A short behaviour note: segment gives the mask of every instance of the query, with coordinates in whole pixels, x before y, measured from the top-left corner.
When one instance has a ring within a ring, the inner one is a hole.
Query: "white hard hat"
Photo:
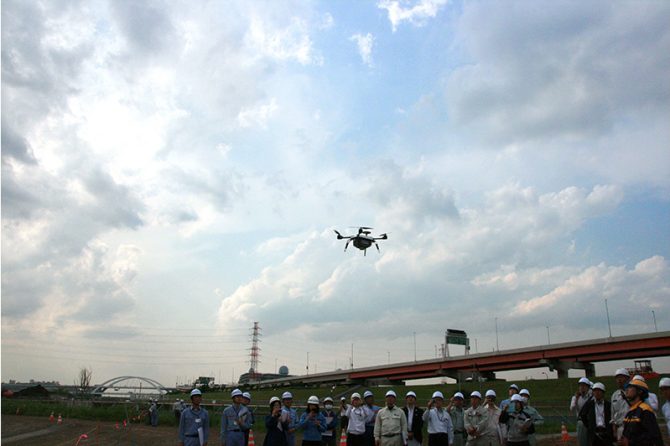
[[[196,396],[202,396],[202,392],[198,389],[193,389],[190,393],[190,395],[191,397]]]
[[[493,397],[493,398],[497,397],[496,392],[494,390],[490,389],[486,391],[485,396],[488,397]]]
[[[245,398],[251,400],[251,394],[249,392],[245,392],[241,395]]]
[[[453,398],[457,398],[464,399],[464,395],[460,392],[456,392],[453,396]]]
[[[416,398],[416,393],[413,391],[409,391],[408,393],[407,391],[406,398],[408,397],[412,397]]]
[[[661,379],[659,383],[659,388],[670,387],[670,378],[666,377],[665,377]]]
[[[530,398],[530,394],[529,390],[524,388],[520,390],[519,395],[528,395]]]
[[[435,398],[445,399],[444,398],[443,393],[439,391],[435,391],[432,395],[433,400]]]
[[[514,384],[512,384],[508,387],[511,388],[513,388],[517,390],[518,392],[519,390],[519,389],[518,385]]]
[[[511,399],[512,402],[518,401],[522,403],[523,403],[523,399],[520,395],[516,394],[512,396]]]
[[[353,394],[352,392],[351,399],[352,401],[357,398],[357,399],[361,399],[361,395],[359,393],[355,392]]]
[[[630,375],[627,369],[623,368],[620,368],[615,371],[615,376],[619,376],[620,375],[624,376],[629,377]]]
[[[324,403],[327,402],[331,402],[332,404],[333,400],[332,397],[328,396],[326,397],[325,397],[323,401]]]
[[[279,397],[275,396],[271,397],[271,398],[269,402],[269,405],[271,405],[275,402],[280,402],[280,401]]]
[[[370,390],[366,390],[363,395],[363,398],[367,398],[373,396],[373,394]]]
[[[579,379],[578,384],[585,384],[589,386],[589,388],[592,384],[588,378],[584,377],[583,377]]]
[[[239,389],[234,389],[231,393],[231,397],[242,396],[243,394],[241,390]]]
[[[633,380],[637,380],[645,382],[646,381],[644,377],[640,375],[635,375],[633,378]]]
[[[390,397],[388,396],[397,397],[396,392],[392,390],[388,390],[385,395],[385,397]]]
[[[312,404],[319,405],[320,403],[319,399],[318,397],[313,395],[314,396],[310,396],[307,401],[307,404]]]
[[[597,382],[593,385],[592,389],[594,390],[598,389],[603,391],[604,392],[606,391],[605,386],[603,383]]]
[[[290,391],[289,393],[288,391],[283,393],[281,398],[282,400],[289,399],[293,399],[293,396]]]
[[[481,393],[478,391],[474,391],[473,392],[472,391],[470,395],[471,399],[472,397],[476,397],[481,399]]]

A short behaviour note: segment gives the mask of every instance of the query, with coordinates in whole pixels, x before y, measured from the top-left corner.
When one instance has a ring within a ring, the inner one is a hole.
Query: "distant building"
[[[278,373],[256,373],[253,369],[249,369],[247,373],[242,374],[239,379],[239,384],[246,384],[274,379],[290,377],[288,366],[283,365],[279,368]]]

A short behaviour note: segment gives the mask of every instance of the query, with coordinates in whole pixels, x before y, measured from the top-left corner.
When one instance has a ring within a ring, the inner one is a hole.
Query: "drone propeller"
[[[381,234],[377,237],[374,238],[377,240],[387,240],[388,238],[388,237],[387,233],[382,233],[384,234]]]
[[[337,230],[334,230],[335,234],[336,233],[338,241],[339,240],[340,240],[344,238]]]

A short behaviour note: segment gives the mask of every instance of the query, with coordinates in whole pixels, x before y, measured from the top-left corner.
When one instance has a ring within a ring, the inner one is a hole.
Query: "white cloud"
[[[263,55],[281,61],[294,60],[303,65],[315,64],[320,66],[323,62],[323,58],[313,47],[313,43],[309,33],[309,24],[304,20],[297,17],[291,17],[289,25],[283,28],[276,28],[271,24],[263,21],[259,18],[253,19],[244,40],[249,47]]]
[[[240,127],[245,128],[256,126],[263,128],[267,128],[267,124],[270,119],[278,109],[277,101],[274,97],[266,104],[264,104],[253,107],[245,108],[238,113],[237,120]]]
[[[372,55],[372,51],[374,43],[374,36],[370,33],[363,35],[358,33],[351,36],[349,40],[356,42],[358,49],[360,55],[364,63],[370,67],[373,65]]]
[[[396,0],[382,0],[377,3],[378,8],[387,10],[388,18],[391,23],[394,33],[402,22],[406,21],[416,26],[422,26],[429,18],[434,18],[442,7],[447,4],[447,0],[419,0],[411,2]],[[407,3],[411,5],[406,7]]]

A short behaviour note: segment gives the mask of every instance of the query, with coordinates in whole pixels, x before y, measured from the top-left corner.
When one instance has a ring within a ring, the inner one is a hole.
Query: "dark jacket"
[[[662,446],[663,442],[659,426],[657,422],[655,414],[652,408],[644,402],[638,402],[632,406],[624,418],[624,425],[623,436],[627,438],[629,446]]]
[[[604,419],[605,429],[601,432],[596,433],[596,428],[595,399],[591,398],[583,406],[579,414],[579,419],[583,422],[587,429],[588,437],[588,444],[593,446],[596,435],[609,444],[613,443],[614,441],[612,429],[610,424],[611,416],[611,403],[603,399],[604,407]]]
[[[423,416],[424,410],[416,406],[415,405],[413,413],[413,418],[411,422],[412,427],[411,431],[413,434],[415,440],[420,443],[422,442]],[[409,412],[407,407],[403,407],[403,411],[407,417]],[[410,421],[408,418],[408,425],[409,427]]]
[[[285,433],[288,428],[287,423],[282,423],[282,430],[278,429],[278,424],[280,417],[279,415],[275,417],[271,415],[267,415],[265,418],[266,435],[263,442],[263,446],[287,446],[287,441]]]

